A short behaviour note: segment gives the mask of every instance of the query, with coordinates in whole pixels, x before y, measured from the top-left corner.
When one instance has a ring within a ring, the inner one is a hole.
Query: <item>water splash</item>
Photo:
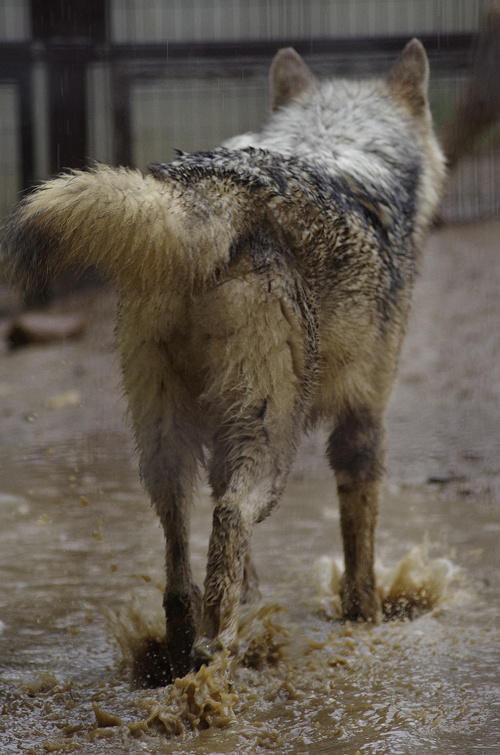
[[[375,567],[377,588],[381,601],[384,619],[405,618],[414,619],[426,612],[437,609],[451,597],[453,581],[459,571],[448,558],[434,558],[430,556],[430,545],[426,539],[422,544],[411,549],[395,566],[387,567],[377,561]],[[337,619],[342,618],[342,611],[339,590],[342,568],[340,562],[328,556],[322,556],[314,562],[314,570],[317,601],[328,618]]]
[[[452,581],[458,570],[448,558],[431,558],[429,554],[429,543],[425,540],[424,543],[411,549],[394,568],[385,568],[381,564],[376,568],[377,580],[385,618],[406,618],[414,619],[426,612],[439,608],[447,598],[451,597]]]
[[[160,725],[167,734],[183,735],[188,729],[226,728],[235,718],[234,707],[238,701],[238,695],[231,691],[232,685],[229,675],[229,653],[221,652],[208,667],[204,665],[196,672],[189,673],[185,677],[176,679],[165,690],[163,699],[142,699],[141,706],[146,712],[145,723],[147,727]]]

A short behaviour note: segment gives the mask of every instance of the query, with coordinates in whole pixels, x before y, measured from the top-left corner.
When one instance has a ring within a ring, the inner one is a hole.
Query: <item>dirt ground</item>
[[[399,375],[387,415],[388,437],[387,475],[392,486],[435,486],[442,492],[500,502],[500,221],[444,227],[430,236],[415,289],[413,310],[401,359]],[[32,346],[8,352],[4,336],[19,305],[19,296],[5,288],[0,290],[0,413],[3,430],[0,441],[8,455],[19,458],[37,449],[48,449],[51,444],[106,432],[129,438],[129,428],[124,420],[125,406],[119,390],[119,375],[113,348],[114,297],[111,291],[88,291],[59,300],[51,307],[51,311],[82,312],[88,317],[88,328],[83,338],[49,346]],[[297,460],[296,470],[323,463],[323,435],[321,431],[306,440]]]

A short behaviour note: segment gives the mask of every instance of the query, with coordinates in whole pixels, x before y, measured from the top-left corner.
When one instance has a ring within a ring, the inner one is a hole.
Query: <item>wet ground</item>
[[[137,689],[131,669],[144,641],[162,633],[163,535],[140,485],[112,347],[112,294],[87,294],[59,304],[62,309],[84,311],[90,318],[89,330],[81,340],[0,354],[0,577],[0,752],[39,755],[46,752],[123,753],[257,753],[261,752],[408,755],[427,753],[500,754],[500,399],[500,222],[444,228],[431,237],[426,251],[398,381],[388,413],[388,480],[377,537],[380,588],[386,600],[400,598],[431,609],[411,621],[394,620],[373,628],[339,621],[335,565],[342,561],[333,479],[323,456],[324,431],[305,439],[280,509],[255,529],[253,548],[264,602],[242,614],[240,654],[229,675],[221,667],[165,689]],[[193,521],[192,549],[195,574],[201,584],[212,509],[208,489],[202,480]]]

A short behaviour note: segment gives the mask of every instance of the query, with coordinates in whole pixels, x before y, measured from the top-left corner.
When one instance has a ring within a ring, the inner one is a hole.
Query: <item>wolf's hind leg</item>
[[[209,477],[215,503],[208,555],[200,629],[194,647],[195,662],[199,664],[210,660],[214,653],[223,646],[233,653],[237,647],[238,611],[241,597],[247,598],[253,581],[248,549],[254,524],[263,520],[280,498],[304,423],[304,416],[315,369],[315,324],[310,303],[295,271],[287,268],[286,254],[279,265],[272,240],[265,247],[265,236],[259,233],[253,240],[244,240],[234,253],[235,261],[223,282],[201,300],[197,321],[200,325],[200,348],[205,348],[206,382],[202,400],[207,404],[212,429]]]
[[[141,476],[162,524],[166,540],[166,585],[163,603],[166,617],[166,649],[173,677],[184,676],[190,669],[190,653],[199,622],[201,605],[201,594],[192,576],[189,554],[189,526],[194,484],[201,451],[197,429],[190,412],[189,399],[180,383],[162,362],[158,353],[153,349],[132,361],[132,368],[125,364],[124,377],[140,455]],[[138,376],[131,370],[141,371]]]
[[[201,593],[193,579],[189,556],[189,522],[192,499],[192,489],[196,472],[196,465],[191,448],[184,447],[181,437],[174,432],[175,422],[168,433],[158,433],[146,449],[142,446],[141,461],[141,471],[145,484],[162,524],[166,540],[166,585],[163,603],[166,617],[166,641],[167,653],[173,677],[184,676],[190,669],[190,654],[199,623],[201,608]]]
[[[280,433],[266,428],[260,419],[253,417],[246,422],[236,421],[237,427],[223,427],[210,464],[210,480],[216,502],[213,514],[213,525],[210,539],[200,628],[194,648],[195,665],[209,662],[215,653],[224,647],[234,653],[237,648],[238,607],[241,598],[249,598],[248,590],[252,585],[252,568],[249,556],[250,540],[254,524],[265,518],[280,498],[295,451],[294,434],[288,426]]]
[[[380,418],[375,418],[367,411],[351,412],[342,418],[329,438],[328,447],[328,457],[336,476],[340,508],[341,529],[344,549],[345,571],[341,583],[341,598],[344,617],[351,620],[367,620],[377,622],[380,618],[381,608],[375,586],[374,565],[374,541],[380,494],[380,486],[383,473],[383,430]]]

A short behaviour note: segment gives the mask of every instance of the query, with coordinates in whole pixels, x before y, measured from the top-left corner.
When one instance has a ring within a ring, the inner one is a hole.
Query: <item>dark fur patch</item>
[[[374,420],[368,412],[352,412],[339,422],[329,438],[327,452],[330,463],[335,472],[345,472],[359,483],[371,482],[381,478],[383,471],[383,428],[380,421]]]

